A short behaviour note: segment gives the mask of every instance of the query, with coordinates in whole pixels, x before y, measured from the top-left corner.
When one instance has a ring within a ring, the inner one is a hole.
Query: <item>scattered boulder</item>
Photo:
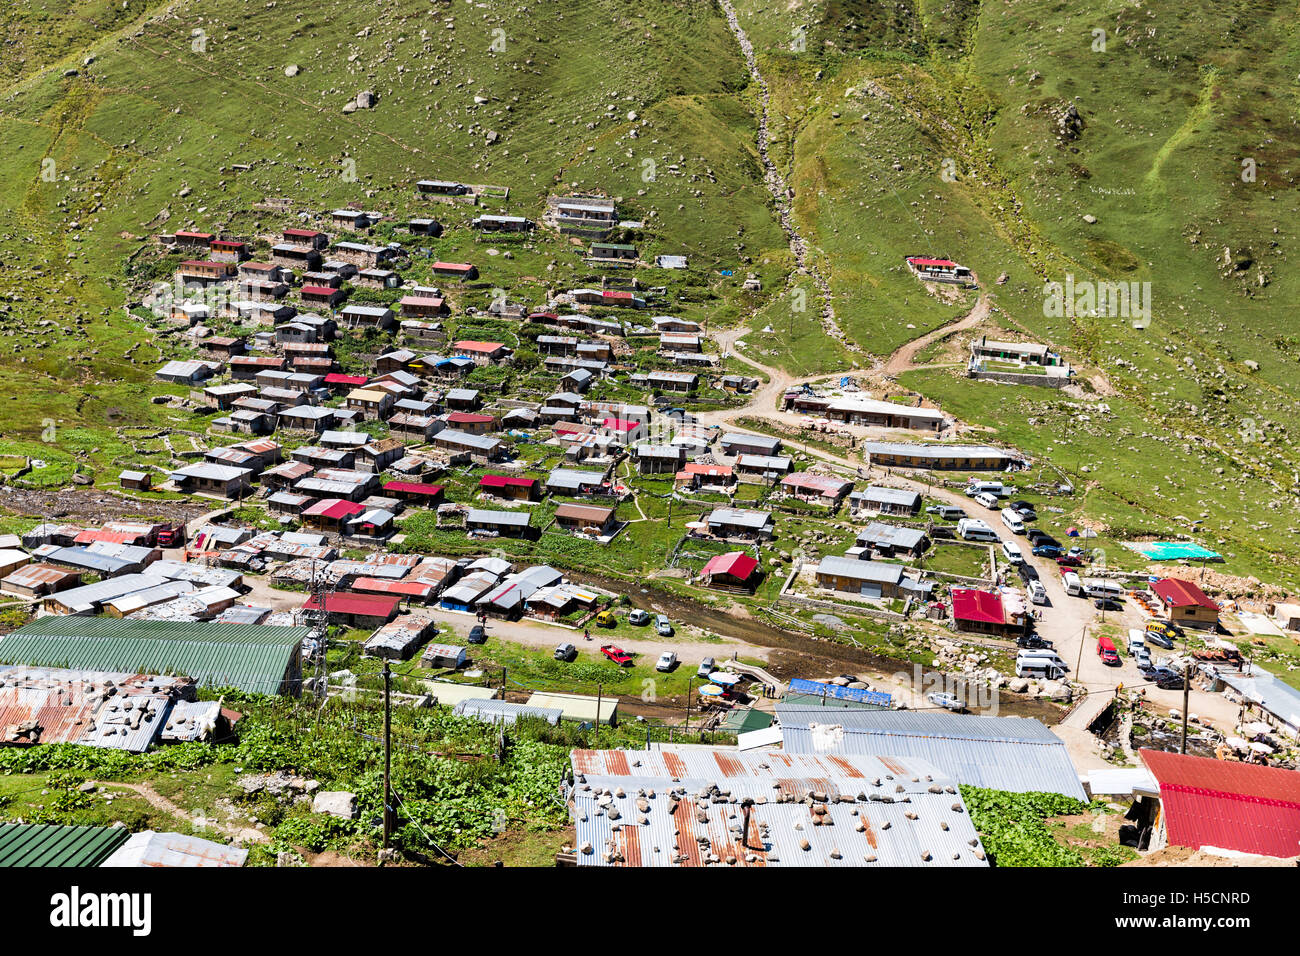
[[[351,820],[357,817],[356,794],[348,791],[321,791],[315,794],[312,811]]]

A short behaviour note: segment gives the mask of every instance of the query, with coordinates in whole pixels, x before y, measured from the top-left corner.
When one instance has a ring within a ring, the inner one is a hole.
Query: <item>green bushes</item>
[[[1000,866],[1081,866],[1086,863],[1078,850],[1058,843],[1044,821],[1048,817],[1087,812],[1089,804],[1060,794],[1039,792],[1015,793],[961,785],[960,790],[991,863]]]

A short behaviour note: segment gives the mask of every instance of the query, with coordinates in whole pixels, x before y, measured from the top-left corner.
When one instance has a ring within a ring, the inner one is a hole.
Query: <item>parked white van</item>
[[[978,503],[991,510],[998,509],[999,499],[993,492],[980,492],[974,496],[974,500]]]
[[[1032,604],[1043,605],[1048,604],[1048,596],[1046,588],[1041,581],[1037,579],[1033,579],[1028,584],[1027,588]]]
[[[1001,519],[1003,524],[1015,534],[1023,534],[1025,531],[1025,524],[1020,514],[1011,508],[1005,508],[1001,510]]]
[[[1003,493],[1003,484],[999,481],[977,480],[969,482],[965,490],[966,494],[971,497],[976,497],[983,492],[997,496]]]
[[[1084,592],[1088,598],[1101,598],[1122,600],[1125,593],[1124,588],[1116,582],[1098,579],[1089,579],[1084,582]]]
[[[1083,584],[1077,573],[1070,571],[1063,574],[1063,581],[1065,588],[1067,594],[1073,596],[1082,596],[1084,592]]]
[[[957,522],[957,532],[960,537],[966,540],[995,542],[999,540],[995,531],[983,519],[963,518]]]
[[[1015,564],[1020,564],[1024,563],[1024,557],[1023,553],[1017,544],[1012,541],[1003,541],[1001,547],[1003,553],[1007,560]]]
[[[1144,633],[1141,629],[1130,629],[1128,632],[1127,647],[1130,654],[1134,654],[1137,648],[1145,648],[1146,645]]]
[[[1049,680],[1057,680],[1065,677],[1065,671],[1059,667],[1047,661],[1041,660],[1023,660],[1017,659],[1015,669],[1016,677]]]
[[[1048,663],[1060,668],[1064,671],[1068,671],[1068,666],[1055,651],[1050,649],[1040,650],[1026,650],[1019,651],[1016,659],[1017,663],[1038,661]]]

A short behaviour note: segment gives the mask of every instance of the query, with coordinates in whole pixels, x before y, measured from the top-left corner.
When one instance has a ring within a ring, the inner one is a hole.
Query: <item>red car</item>
[[[608,658],[621,666],[628,667],[633,665],[633,655],[616,646],[611,644],[601,646],[600,651]]]
[[[1078,557],[1069,555],[1065,555],[1056,559],[1056,563],[1060,566],[1077,567],[1082,567],[1084,562]]]

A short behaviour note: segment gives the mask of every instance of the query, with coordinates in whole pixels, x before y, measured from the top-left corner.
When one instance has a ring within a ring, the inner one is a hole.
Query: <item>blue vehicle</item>
[[[1033,555],[1047,557],[1054,559],[1063,556],[1066,552],[1061,547],[1054,545],[1044,545],[1035,546],[1032,550]]]

